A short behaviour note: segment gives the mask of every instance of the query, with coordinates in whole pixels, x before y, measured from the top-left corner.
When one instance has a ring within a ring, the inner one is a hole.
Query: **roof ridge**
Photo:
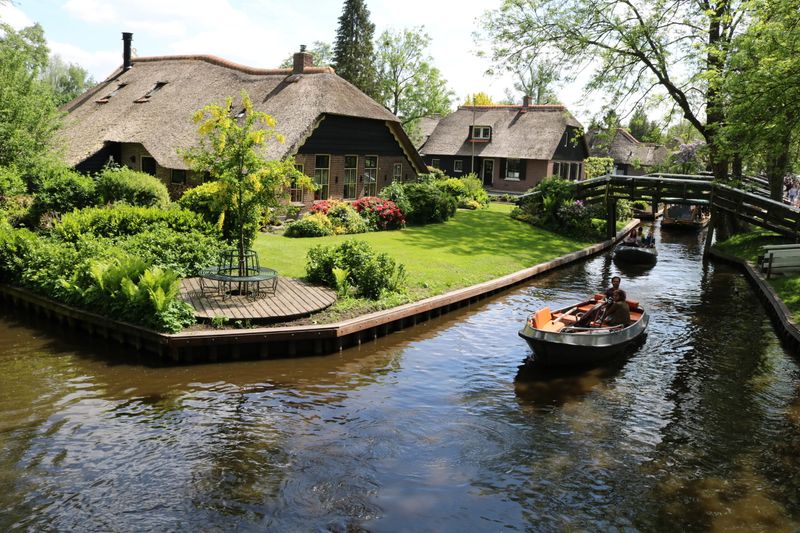
[[[152,62],[172,60],[193,60],[202,61],[219,66],[234,69],[248,74],[271,75],[291,75],[294,73],[292,68],[285,68],[272,69],[256,68],[236,63],[214,55],[173,55],[169,56],[154,56],[138,57],[132,58],[132,63],[143,62]],[[303,74],[316,74],[327,73],[334,74],[335,72],[333,68],[329,66],[323,67],[307,67],[303,70]]]
[[[561,104],[532,104],[528,106],[512,104],[493,104],[489,105],[462,105],[457,108],[460,109],[512,109],[519,110],[523,109],[532,110],[566,110],[565,106]]]

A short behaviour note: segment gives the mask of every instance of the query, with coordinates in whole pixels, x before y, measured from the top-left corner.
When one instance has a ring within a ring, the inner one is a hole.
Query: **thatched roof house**
[[[351,84],[335,74],[331,67],[314,67],[309,53],[296,53],[293,69],[258,69],[236,64],[213,56],[172,56],[132,58],[96,87],[64,107],[68,113],[62,133],[68,162],[81,170],[96,171],[112,157],[118,162],[162,177],[176,191],[202,181],[202,176],[193,176],[177,150],[195,145],[198,141],[197,126],[190,120],[193,113],[208,103],[223,104],[227,96],[233,97],[235,111],[241,90],[248,91],[256,110],[268,113],[277,120],[276,130],[286,137],[286,143],[269,142],[265,155],[273,160],[293,155],[304,171],[324,187],[316,196],[343,196],[352,198],[374,192],[393,179],[411,179],[424,169],[424,164],[396,117]],[[125,57],[130,58],[130,40],[126,44]]]
[[[642,142],[636,139],[630,132],[623,128],[618,128],[609,146],[602,146],[597,135],[589,136],[590,150],[593,156],[613,158],[615,163],[614,174],[623,175],[643,175],[652,171],[656,167],[664,163],[670,155],[669,149],[662,145]]]
[[[581,125],[562,105],[530,105],[530,99],[526,97],[523,105],[463,106],[440,121],[420,151],[428,165],[440,168],[450,175],[457,176],[472,172],[481,177],[486,187],[498,190],[525,191],[549,175],[560,175],[569,179],[581,179],[584,175],[582,162],[588,155],[588,148],[581,133]]]

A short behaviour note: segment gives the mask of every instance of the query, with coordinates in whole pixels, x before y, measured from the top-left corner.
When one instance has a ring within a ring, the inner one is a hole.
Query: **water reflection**
[[[740,525],[748,529],[796,530],[800,524],[800,485],[795,474],[800,466],[800,373],[796,360],[785,353],[760,305],[740,275],[722,265],[701,264],[702,235],[658,233],[660,262],[646,272],[623,272],[606,254],[558,271],[496,298],[340,354],[317,358],[174,367],[128,364],[138,354],[110,352],[6,316],[0,319],[0,530],[101,530],[452,531],[514,529],[542,531],[720,529]],[[622,286],[652,313],[648,335],[630,355],[607,367],[557,375],[520,365],[531,352],[516,334],[528,313],[544,304],[558,306],[609,286],[612,275],[622,275]]]

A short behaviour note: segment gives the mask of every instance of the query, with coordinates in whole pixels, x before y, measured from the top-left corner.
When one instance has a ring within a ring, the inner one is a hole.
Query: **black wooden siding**
[[[439,168],[449,176],[454,177],[461,177],[471,173],[471,156],[448,156],[426,155],[422,157],[427,166],[432,166],[432,159],[439,159]],[[494,180],[504,180],[507,166],[506,158],[492,157],[490,159],[494,160],[495,170]],[[474,172],[481,181],[483,181],[483,157],[475,156]],[[527,163],[528,160],[522,159],[520,162],[520,181],[526,181]],[[454,161],[458,159],[462,160],[462,167],[463,171],[459,173],[454,171]]]
[[[331,115],[326,115],[324,119],[297,152],[301,154],[333,154],[337,155],[358,154],[390,156],[405,156],[404,152],[384,121]]]
[[[585,146],[585,142],[579,137],[579,132],[575,127],[568,127],[561,139],[552,160],[561,161],[581,161],[585,159],[589,156]],[[569,135],[569,140],[565,142],[568,133]]]

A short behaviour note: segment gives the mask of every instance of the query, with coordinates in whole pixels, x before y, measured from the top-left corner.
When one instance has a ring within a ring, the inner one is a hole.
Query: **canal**
[[[800,529],[800,380],[798,358],[785,351],[757,297],[737,270],[720,263],[703,264],[701,236],[658,232],[659,264],[648,270],[622,270],[605,254],[557,271],[494,298],[343,353],[324,357],[160,368],[130,352],[72,337],[8,310],[0,315],[0,531],[416,531],[727,530],[733,528],[791,531]],[[630,297],[640,300],[652,313],[647,339],[632,356],[608,367],[575,375],[547,375],[519,368],[530,351],[517,333],[528,313],[544,304],[566,304],[604,287],[618,273]]]

